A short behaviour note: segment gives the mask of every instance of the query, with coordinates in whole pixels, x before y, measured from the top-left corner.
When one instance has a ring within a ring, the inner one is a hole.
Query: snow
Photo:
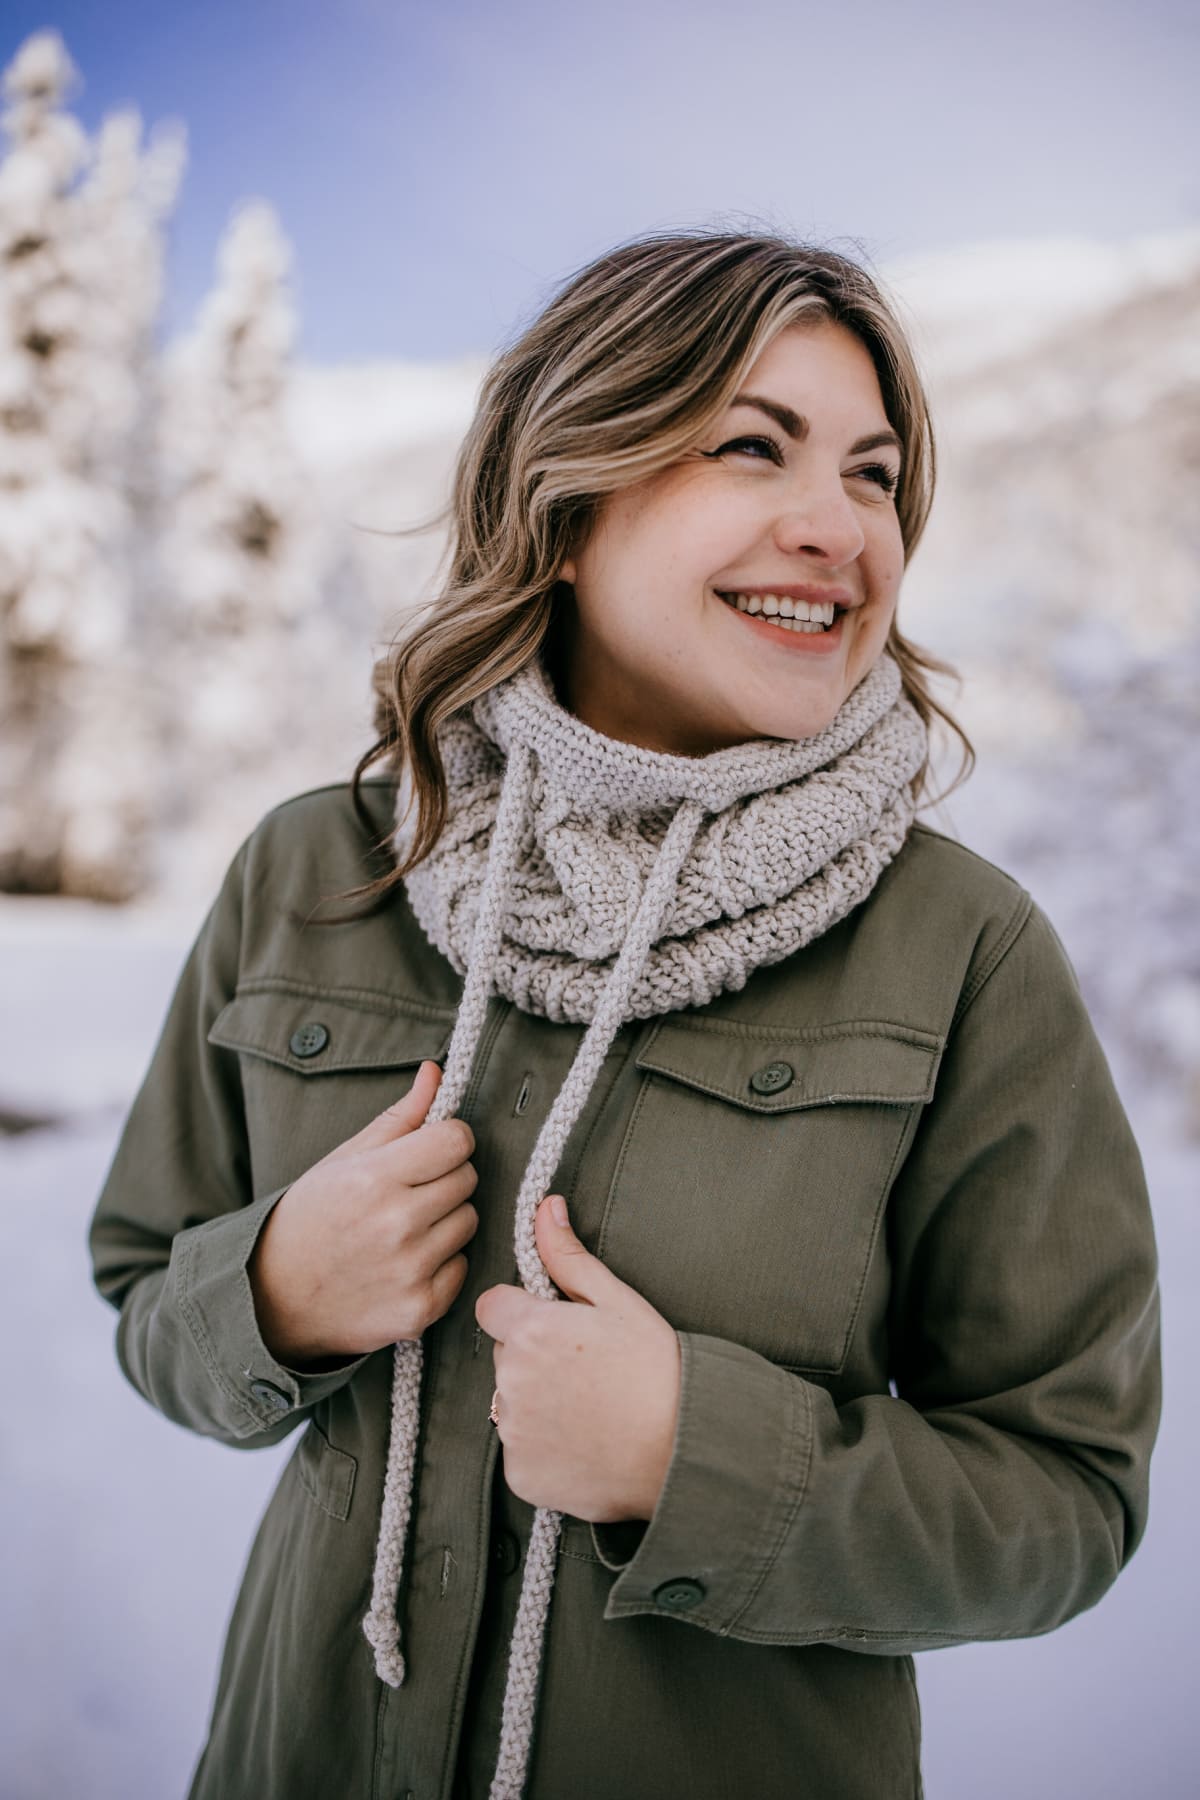
[[[888,287],[912,313],[931,376],[945,378],[1036,347],[1061,328],[1113,309],[1130,298],[1158,287],[1181,284],[1200,272],[1200,229],[1155,233],[1107,244],[1083,238],[984,241],[893,260],[879,271]]]
[[[287,402],[287,423],[310,468],[326,473],[358,461],[369,462],[440,439],[461,437],[471,420],[485,361],[471,356],[443,364],[424,364],[395,361],[323,366],[307,364],[298,366]]]
[[[292,1445],[242,1455],[168,1425],[126,1385],[114,1362],[112,1313],[91,1288],[84,1238],[95,1198],[201,910],[107,909],[82,902],[0,901],[0,1110],[40,1112],[58,1123],[0,1139],[0,1262],[10,1275],[0,1330],[0,1360],[21,1378],[9,1384],[0,1453],[7,1526],[0,1538],[0,1678],[5,1800],[158,1800],[183,1793],[204,1732],[226,1620],[257,1519]],[[1161,1254],[1166,1329],[1167,1401],[1154,1471],[1152,1519],[1146,1541],[1102,1605],[1043,1639],[930,1653],[918,1658],[927,1800],[1060,1800],[1065,1793],[1095,1800],[1183,1800],[1200,1769],[1193,1688],[1195,1431],[1185,1372],[1200,1360],[1200,1147],[1180,1136],[1177,1099],[1167,1085],[1138,1081],[1119,1044],[1109,1046],[1147,1163]]]

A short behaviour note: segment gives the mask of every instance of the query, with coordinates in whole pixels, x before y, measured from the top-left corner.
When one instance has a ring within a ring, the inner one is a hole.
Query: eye
[[[894,495],[898,486],[898,476],[888,465],[877,463],[851,471],[852,475],[864,477],[876,483],[889,495]]]
[[[784,459],[781,446],[770,436],[747,436],[728,441],[716,450],[700,452],[711,460],[733,452],[752,455],[756,460],[768,460],[781,465]]]

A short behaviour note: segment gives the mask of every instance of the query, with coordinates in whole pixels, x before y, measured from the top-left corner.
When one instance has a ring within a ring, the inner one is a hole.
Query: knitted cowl
[[[853,691],[828,727],[808,739],[755,741],[694,759],[653,752],[602,736],[560,706],[541,660],[536,659],[447,722],[440,736],[449,800],[446,824],[432,852],[405,878],[408,897],[425,936],[466,979],[430,1121],[454,1116],[463,1101],[491,992],[550,1020],[588,1025],[571,1067],[541,1129],[516,1196],[514,1244],[517,1267],[525,1290],[544,1299],[560,1299],[535,1248],[534,1214],[620,1025],[706,1002],[805,946],[862,902],[902,845],[916,809],[910,786],[925,757],[926,729],[902,690],[898,664],[885,652]],[[391,1433],[370,1610],[363,1623],[382,1680],[399,1687],[405,1676],[397,1609],[415,1468],[423,1353],[420,1339],[395,1345]],[[492,1800],[517,1800],[523,1791],[562,1514],[535,1509],[510,1653]],[[400,783],[395,844],[405,854],[414,824],[410,787]]]

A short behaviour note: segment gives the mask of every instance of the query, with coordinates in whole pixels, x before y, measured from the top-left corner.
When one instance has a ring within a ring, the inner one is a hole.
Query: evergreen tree
[[[147,460],[153,335],[161,288],[163,223],[172,205],[182,163],[182,139],[172,132],[142,151],[140,119],[132,112],[107,120],[93,144],[64,106],[79,78],[59,35],[42,31],[26,41],[3,77],[8,148],[0,167],[0,736],[0,888],[124,897],[137,887],[153,798],[153,722],[131,700],[137,681],[138,577],[153,485]]]
[[[199,856],[207,830],[222,835],[232,807],[245,821],[305,780],[329,778],[329,737],[347,712],[346,692],[368,692],[367,628],[361,619],[339,622],[328,604],[336,575],[331,530],[320,493],[296,446],[289,416],[296,320],[290,289],[291,250],[271,207],[257,200],[237,210],[219,247],[217,280],[190,333],[165,353],[160,443],[164,528],[160,543],[162,666],[175,726],[172,788],[182,801],[174,821]],[[300,712],[306,721],[305,741],[297,746],[293,723]],[[347,623],[359,633],[352,649]]]

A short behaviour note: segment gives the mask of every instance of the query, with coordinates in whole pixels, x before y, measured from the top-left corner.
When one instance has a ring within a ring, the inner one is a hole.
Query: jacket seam
[[[800,1437],[802,1448],[799,1478],[795,1483],[760,1575],[752,1585],[741,1608],[719,1630],[719,1635],[728,1635],[751,1608],[777,1563],[807,1490],[812,1461],[814,1433],[812,1428],[811,1405],[802,1377],[792,1377],[790,1385],[791,1429],[790,1438]],[[801,1433],[801,1409],[808,1428]]]
[[[332,1444],[312,1417],[295,1453],[298,1479],[314,1503],[336,1521],[345,1522],[349,1516],[357,1470],[357,1459]],[[332,1475],[322,1484],[309,1460],[322,1470],[327,1467],[338,1472],[336,1482]],[[312,1443],[311,1433],[316,1433],[317,1441]],[[343,1501],[339,1490],[346,1490]],[[334,1494],[335,1485],[339,1491],[338,1496]]]
[[[845,1367],[857,1328],[868,1279],[878,1243],[883,1221],[899,1169],[913,1141],[921,1116],[914,1106],[903,1118],[889,1167],[876,1206],[866,1258],[861,1268],[839,1360],[830,1373],[840,1373]],[[815,1372],[825,1372],[821,1365],[813,1365]]]
[[[765,1026],[729,1019],[702,1019],[681,1015],[658,1019],[651,1042],[641,1056],[648,1055],[661,1032],[666,1029],[683,1031],[690,1035],[723,1035],[768,1042],[826,1042],[867,1037],[882,1037],[899,1041],[932,1053],[944,1048],[945,1039],[942,1035],[899,1020],[848,1020],[807,1027],[791,1025]]]
[[[610,1182],[597,1235],[595,1255],[603,1260],[606,1235],[616,1196],[619,1190],[629,1151],[650,1085],[649,1073],[643,1071],[640,1089],[635,1099]]]
[[[840,1628],[798,1635],[796,1631],[767,1632],[750,1629],[737,1632],[739,1641],[798,1647],[849,1642],[908,1643],[919,1646],[932,1647],[993,1642],[1019,1641],[1029,1636],[1028,1631],[1020,1630],[983,1635],[978,1632],[955,1633],[946,1631],[917,1630],[899,1626],[892,1630],[863,1630]],[[680,1622],[701,1625],[701,1621],[684,1618]],[[898,1649],[891,1653],[899,1657],[909,1653]]]
[[[286,976],[258,975],[240,980],[230,1003],[241,996],[279,993],[305,999],[323,999],[346,1002],[361,1010],[392,1018],[398,1015],[413,1016],[435,1024],[455,1018],[455,1007],[441,1007],[406,996],[394,996],[388,990],[353,986],[336,986],[302,982]]]
[[[573,1204],[580,1176],[585,1166],[593,1138],[604,1116],[621,1077],[628,1066],[635,1042],[631,1038],[620,1065],[612,1074],[604,1090],[578,1156],[568,1192],[564,1195],[569,1206]]]
[[[1022,933],[1033,911],[1032,897],[1023,891],[998,941],[989,957],[981,964],[973,979],[964,985],[951,1024],[952,1029],[958,1024]]]
[[[252,1429],[260,1429],[260,1420],[231,1383],[227,1379],[214,1354],[208,1337],[190,1295],[189,1280],[194,1249],[194,1239],[183,1244],[178,1268],[176,1286],[181,1316],[187,1325],[204,1366],[217,1387],[237,1408],[243,1418],[250,1421]]]
[[[488,1552],[491,1534],[491,1496],[495,1478],[495,1469],[501,1453],[499,1436],[494,1434],[481,1466],[475,1563],[475,1584],[472,1605],[474,1631],[469,1643],[465,1635],[454,1680],[449,1729],[439,1775],[439,1791],[444,1793],[462,1746],[462,1729],[472,1666],[477,1649],[479,1627],[486,1599]]]

